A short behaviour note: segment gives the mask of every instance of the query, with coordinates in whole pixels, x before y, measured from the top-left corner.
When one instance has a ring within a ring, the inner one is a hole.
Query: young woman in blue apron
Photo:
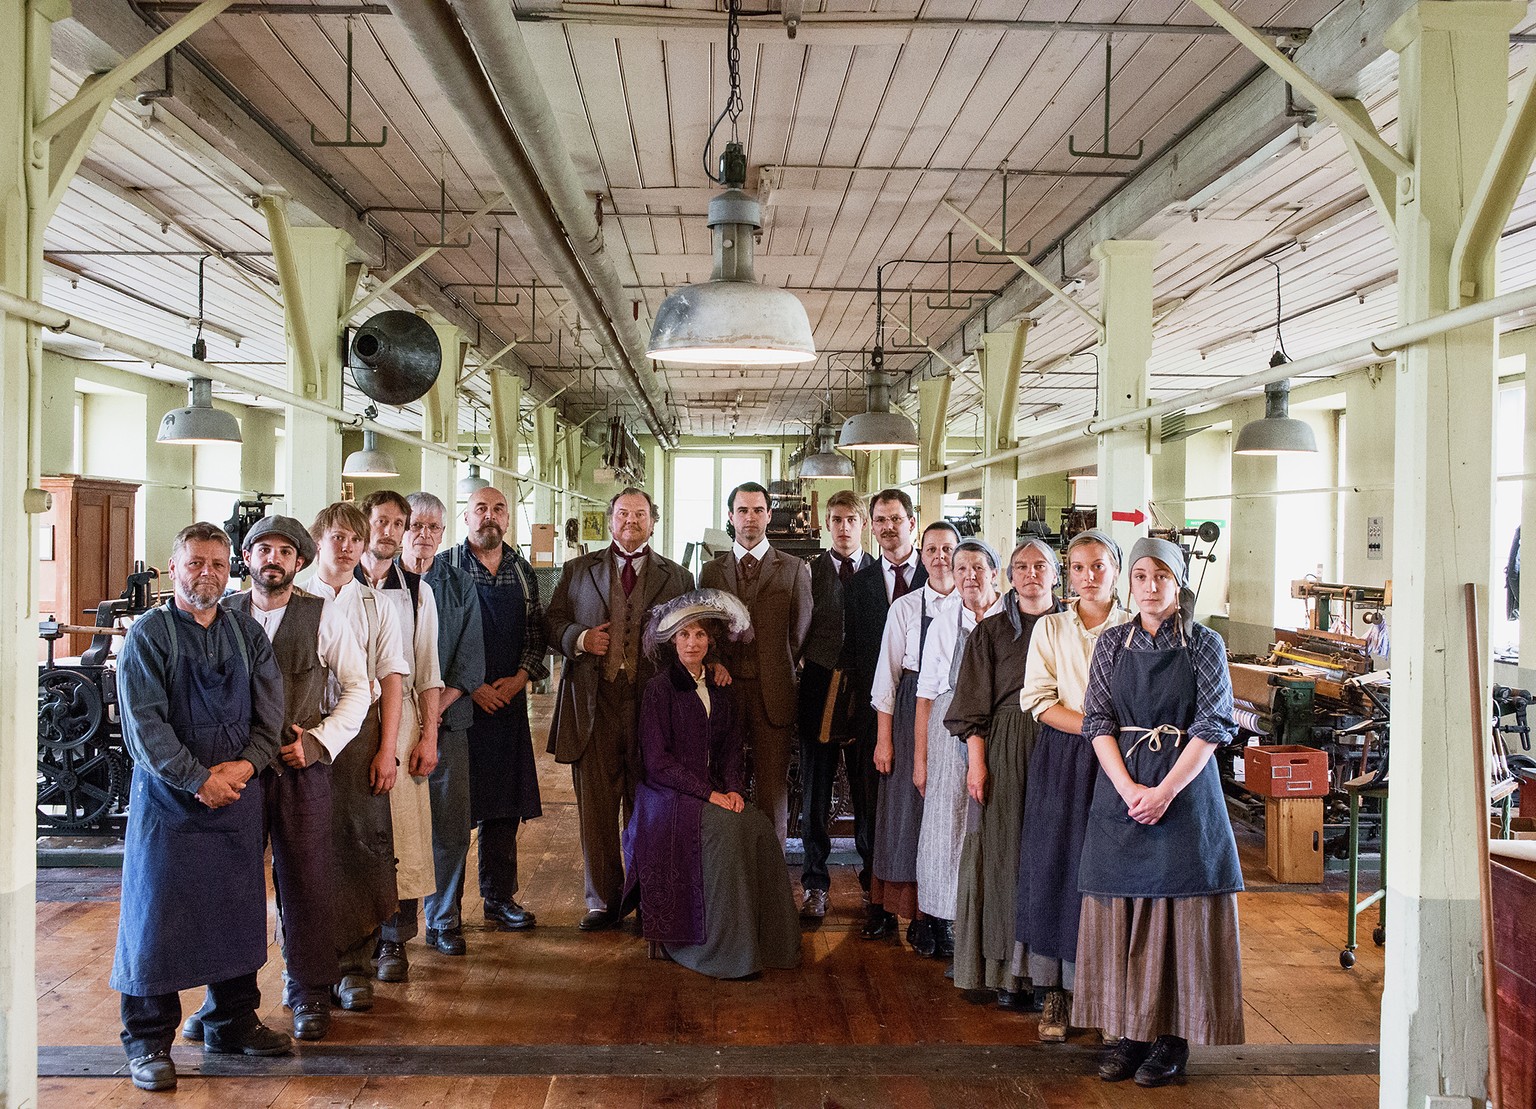
[[[1243,887],[1235,843],[1212,753],[1236,735],[1224,645],[1216,634],[1186,618],[1180,597],[1190,604],[1183,551],[1168,541],[1143,537],[1131,548],[1131,590],[1140,618],[1101,637],[1094,651],[1084,709],[1083,735],[1091,736],[1100,763],[1079,870],[1082,903],[1072,1024],[1098,1028],[1119,1041],[1106,1055],[1098,1072],[1106,1082],[1134,1077],[1140,1086],[1162,1086],[1182,1076],[1190,1043],[1233,1044],[1244,1041],[1236,895]]]
[[[1041,1042],[1063,1042],[1068,1036],[1071,993],[1074,989],[1081,899],[1078,884],[1079,865],[1099,765],[1090,738],[1081,735],[1083,706],[1092,654],[1101,635],[1130,621],[1132,615],[1118,604],[1115,589],[1123,558],[1119,547],[1107,534],[1092,529],[1074,536],[1065,553],[1071,594],[1067,611],[1040,619],[1031,638],[1020,707],[1037,719],[1041,727],[1029,762],[1018,873],[1015,973],[1032,981],[1042,1008],[1037,1034]]]

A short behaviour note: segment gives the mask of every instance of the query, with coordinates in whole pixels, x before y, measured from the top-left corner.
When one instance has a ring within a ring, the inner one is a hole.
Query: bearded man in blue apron
[[[1078,872],[1082,898],[1072,1025],[1101,1028],[1106,1038],[1120,1038],[1098,1067],[1101,1079],[1156,1087],[1182,1078],[1190,1043],[1241,1044],[1244,1036],[1236,893],[1244,888],[1236,847],[1213,752],[1236,737],[1231,686],[1224,646],[1216,633],[1194,622],[1184,552],[1170,541],[1143,537],[1130,549],[1131,590],[1140,618],[1103,634],[1094,648],[1083,712],[1082,736],[1091,740],[1099,765]]]
[[[121,890],[121,914],[110,987],[122,994],[123,1041],[134,1085],[146,1090],[174,1089],[177,1074],[168,1052],[181,1014],[178,991],[206,984],[212,1002],[203,1017],[206,1052],[273,1056],[291,1051],[290,1037],[259,1022],[257,973],[267,956],[262,791],[250,783],[278,754],[285,707],[282,679],[266,632],[248,616],[219,608],[230,570],[230,540],[215,524],[197,523],[182,530],[173,542],[168,570],[176,592],[172,601],[145,614],[131,627],[118,660],[118,692],[124,740],[134,764]]]

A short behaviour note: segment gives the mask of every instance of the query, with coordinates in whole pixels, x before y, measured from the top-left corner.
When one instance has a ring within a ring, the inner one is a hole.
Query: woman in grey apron
[[[1102,634],[1131,620],[1131,614],[1116,603],[1115,587],[1123,559],[1119,547],[1107,534],[1091,529],[1073,537],[1065,559],[1072,597],[1065,612],[1042,618],[1034,627],[1019,704],[1039,722],[1039,732],[1029,763],[1018,872],[1015,973],[1031,980],[1043,1008],[1036,1034],[1042,1042],[1065,1042],[1070,1014],[1070,993],[1074,988],[1081,898],[1078,886],[1079,866],[1098,766],[1091,742],[1082,735],[1083,707],[1092,652]]]
[[[1105,1082],[1134,1077],[1140,1086],[1162,1086],[1181,1077],[1188,1055],[1188,1043],[1233,1044],[1244,1042],[1236,895],[1244,887],[1213,751],[1236,736],[1224,646],[1216,634],[1186,618],[1180,600],[1192,610],[1183,551],[1168,541],[1143,537],[1131,550],[1131,592],[1140,612],[1139,620],[1102,636],[1094,652],[1085,703],[1083,734],[1092,739],[1100,763],[1080,865],[1081,912],[1072,1023],[1120,1038],[1098,1068]]]
[[[918,909],[916,859],[924,802],[913,781],[915,715],[919,666],[933,618],[954,586],[951,558],[960,538],[955,528],[945,521],[929,525],[922,535],[921,556],[927,576],[924,586],[895,600],[887,617],[881,648],[880,672],[873,683],[872,703],[877,715],[877,743],[872,757],[879,779],[870,899],[891,915],[908,919],[907,940],[918,954],[932,956],[937,946],[929,925]],[[899,675],[893,689],[890,678]]]
[[[937,957],[951,958],[967,804],[968,753],[964,744],[950,735],[944,724],[970,634],[980,620],[1002,610],[996,587],[996,573],[1001,560],[987,542],[973,536],[961,540],[952,559],[958,594],[931,628],[920,669],[914,734],[919,738],[914,759],[914,781],[925,797],[917,858],[918,908],[937,922]]]

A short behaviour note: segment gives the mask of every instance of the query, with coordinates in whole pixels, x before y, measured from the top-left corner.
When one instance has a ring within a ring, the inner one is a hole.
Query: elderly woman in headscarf
[[[740,642],[751,638],[750,616],[737,597],[707,588],[688,593],[653,610],[641,643],[660,668],[643,692],[639,732],[643,769],[633,815],[625,834],[627,884],[626,909],[638,892],[644,933],[654,953],[716,978],[744,978],[767,967],[790,968],[800,961],[799,919],[777,836],[768,818],[744,800],[745,778],[742,717],[729,686],[718,684],[708,661],[721,636]]]
[[[1020,1009],[1028,1000],[1014,965],[1016,902],[1020,845],[1026,799],[1027,770],[1037,735],[1036,721],[1020,707],[1019,697],[1036,622],[1061,608],[1052,592],[1060,576],[1057,554],[1044,540],[1031,536],[1017,545],[1009,559],[1010,592],[1004,596],[1002,611],[980,621],[967,641],[953,695],[944,720],[945,729],[965,746],[968,760],[967,791],[969,795],[959,877],[955,934],[954,986],[962,990],[994,989],[1001,1008]]]
[[[1244,1037],[1236,893],[1244,886],[1213,753],[1236,737],[1230,681],[1223,642],[1214,632],[1193,622],[1184,551],[1166,539],[1142,538],[1130,550],[1130,590],[1139,618],[1100,637],[1091,661],[1082,734],[1090,737],[1100,765],[1080,865],[1081,912],[1072,1024],[1103,1029],[1106,1038],[1119,1038],[1100,1063],[1099,1076],[1110,1083],[1132,1077],[1142,1086],[1163,1086],[1184,1074],[1189,1042],[1237,1045]]]
[[[974,536],[961,539],[951,559],[956,588],[941,606],[924,645],[917,686],[913,782],[925,797],[916,864],[918,908],[934,921],[937,957],[950,958],[954,953],[954,928],[967,803],[968,752],[965,743],[954,738],[944,726],[970,635],[982,620],[1004,609],[995,584],[1000,561],[995,550],[984,540]]]
[[[1027,670],[1019,697],[1020,708],[1039,722],[1039,731],[1029,763],[1018,876],[1016,937],[1019,943],[1015,972],[1031,979],[1042,1009],[1037,1036],[1046,1043],[1066,1040],[1074,980],[1081,900],[1078,885],[1079,866],[1098,764],[1092,745],[1082,734],[1083,706],[1092,654],[1101,634],[1132,619],[1118,603],[1115,590],[1122,559],[1120,546],[1103,531],[1089,530],[1077,534],[1068,544],[1066,555],[1068,586],[1073,594],[1066,611],[1040,619],[1029,642]]]

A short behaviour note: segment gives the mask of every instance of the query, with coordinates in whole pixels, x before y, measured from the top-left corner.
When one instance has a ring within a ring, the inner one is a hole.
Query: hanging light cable
[[[1316,453],[1318,448],[1313,430],[1306,422],[1288,417],[1289,379],[1271,383],[1265,386],[1266,414],[1262,419],[1249,422],[1240,431],[1232,453],[1241,455],[1262,456],[1296,453]],[[1275,325],[1276,349],[1270,360],[1270,367],[1279,367],[1291,361],[1284,349],[1281,327],[1282,320],[1281,271],[1277,263],[1262,259],[1275,268],[1276,315]]]
[[[460,496],[467,499],[476,492],[489,486],[490,482],[482,477],[478,460],[481,454],[478,444],[478,421],[479,409],[471,402],[471,406],[474,417],[474,430],[467,475],[458,482],[457,489]]]
[[[877,266],[876,294],[877,300],[874,344],[870,352],[870,369],[866,377],[867,393],[866,411],[848,418],[843,424],[837,444],[844,449],[873,450],[899,449],[918,445],[919,437],[915,424],[902,413],[891,410],[889,393],[892,382],[884,370],[883,267]]]
[[[235,416],[212,406],[212,382],[208,378],[193,376],[188,379],[188,406],[167,412],[163,417],[156,438],[157,442],[191,445],[232,442],[241,443],[242,437],[239,423]],[[207,352],[203,332],[205,309],[205,267],[208,256],[204,254],[198,263],[198,294],[197,327],[191,353],[197,361],[206,361]]]
[[[805,307],[788,291],[757,283],[753,266],[755,236],[762,226],[761,205],[744,190],[748,165],[738,131],[743,105],[740,87],[739,0],[727,0],[727,55],[729,82],[727,100],[711,129],[702,154],[706,176],[724,189],[710,201],[708,219],[713,245],[713,266],[710,281],[680,288],[667,297],[657,311],[647,349],[648,356],[663,361],[690,364],[777,366],[811,362],[817,357]],[[720,159],[718,176],[710,168],[710,158],[716,133],[727,118],[730,122],[730,138]]]

